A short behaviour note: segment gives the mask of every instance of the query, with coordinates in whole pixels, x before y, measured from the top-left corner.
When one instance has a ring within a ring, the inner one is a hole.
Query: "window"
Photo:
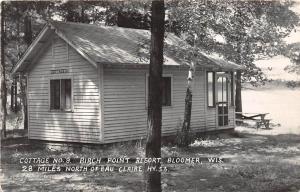
[[[217,89],[217,102],[220,103],[220,102],[223,103],[228,103],[228,96],[229,98],[228,91],[228,77],[226,73],[217,72],[218,76],[217,77],[217,85],[216,83]]]
[[[163,77],[162,80],[162,106],[171,106],[171,77]]]
[[[207,72],[207,103],[208,107],[214,107],[215,105],[215,73],[213,72]]]
[[[53,110],[61,110],[66,111],[71,110],[72,102],[72,94],[71,79],[57,79],[53,80],[50,80],[50,109]]]
[[[162,106],[171,106],[172,104],[172,80],[171,76],[166,76],[162,77],[162,86],[161,84],[162,90]],[[146,101],[148,106],[149,99],[148,101],[149,95],[149,77],[147,74],[147,96]]]

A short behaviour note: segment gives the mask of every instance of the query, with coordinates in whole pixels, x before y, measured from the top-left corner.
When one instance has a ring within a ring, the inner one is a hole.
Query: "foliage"
[[[32,28],[33,38],[35,38],[40,31],[47,18],[51,16],[50,12],[50,8],[54,4],[50,2],[43,2],[39,1],[33,2],[9,1],[5,1],[5,5],[4,14],[6,38],[5,39],[5,48],[6,64],[8,68],[7,70],[10,71],[13,66],[15,65],[19,58],[20,58],[27,48],[26,37],[24,37],[25,33],[24,34],[25,28],[24,21],[26,17],[30,17],[32,22]]]
[[[217,52],[226,59],[245,66],[246,70],[243,73],[243,80],[254,84],[266,80],[262,71],[254,64],[254,60],[273,56],[281,53],[284,46],[283,38],[287,36],[298,23],[298,18],[296,14],[289,9],[294,3],[287,1],[208,1],[204,3],[201,1],[188,0],[190,1],[178,1],[173,3],[169,10],[170,14],[169,13],[168,29],[183,37],[193,46],[193,38],[196,34],[198,37],[195,43],[201,50],[208,52]]]
[[[150,8],[150,4],[147,2],[139,1],[141,2],[135,1],[124,1],[120,2],[114,2],[107,5],[105,14],[106,14],[105,24],[110,26],[112,25],[116,25],[120,27],[134,28],[137,29],[150,29],[151,15]]]
[[[285,70],[291,73],[295,73],[299,75],[300,73],[300,43],[295,43],[288,45],[286,50],[285,55],[286,56],[291,59],[292,65],[285,66]]]
[[[147,2],[134,2],[126,1],[120,2],[98,1],[64,1],[60,2],[48,1],[4,1],[5,9],[5,15],[4,15],[6,35],[5,40],[5,51],[7,70],[9,72],[26,50],[28,46],[25,41],[24,34],[25,29],[24,20],[29,17],[32,23],[33,40],[41,30],[44,24],[50,19],[75,22],[92,23],[104,23],[107,25],[117,25],[122,27],[126,27],[144,29],[150,29],[150,14],[149,9],[151,5]]]
[[[287,81],[286,84],[287,87],[291,88],[300,87],[300,82],[299,81],[295,81],[291,80],[292,81]]]
[[[166,4],[166,31],[172,32],[186,40],[189,43],[208,53],[217,52],[226,59],[245,66],[247,70],[243,74],[243,80],[254,84],[266,80],[262,71],[254,64],[254,60],[273,56],[282,53],[284,46],[283,38],[288,35],[298,22],[298,18],[294,12],[289,9],[294,3],[290,1],[200,1],[190,0],[186,1],[180,0],[178,1],[168,1]],[[31,17],[33,25],[33,36],[35,37],[47,19],[58,19],[69,21],[91,23],[104,23],[107,25],[114,25],[125,27],[144,29],[150,29],[150,5],[148,1],[141,1],[137,2],[133,1],[111,2],[106,1],[58,2],[38,1],[28,2],[14,1],[12,2],[7,2],[6,15],[7,45],[6,52],[7,60],[10,66],[14,65],[27,47],[24,42],[23,37],[23,21],[26,14]],[[197,35],[197,41],[194,42],[195,35]]]

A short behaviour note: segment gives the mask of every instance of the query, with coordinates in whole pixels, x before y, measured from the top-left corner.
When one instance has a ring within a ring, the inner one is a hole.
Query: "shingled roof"
[[[50,21],[45,27],[17,64],[12,73],[26,70],[26,65],[32,61],[43,44],[47,40],[47,36],[54,32],[63,39],[80,54],[94,65],[105,63],[118,64],[116,63],[129,64],[149,64],[149,57],[150,31],[146,30],[134,29],[110,26],[105,26],[68,22],[64,22]],[[191,48],[187,43],[171,33],[168,33],[165,39],[164,58],[164,65],[188,65],[189,61],[185,59],[176,53],[176,49],[186,50]],[[242,68],[238,65],[203,53],[197,53],[197,65],[204,67],[217,68],[225,70],[232,69],[236,70]]]

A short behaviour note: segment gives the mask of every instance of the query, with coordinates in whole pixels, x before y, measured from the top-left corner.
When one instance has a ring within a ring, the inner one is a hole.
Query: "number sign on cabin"
[[[50,70],[51,74],[55,74],[68,73],[68,69],[59,69],[55,70],[51,70],[51,72]]]

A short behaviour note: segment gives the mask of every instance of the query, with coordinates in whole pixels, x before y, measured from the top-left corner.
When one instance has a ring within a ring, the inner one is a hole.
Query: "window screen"
[[[60,79],[58,80],[50,80],[50,109],[61,110],[70,110],[71,108],[72,103],[71,102],[72,97],[71,94],[72,93],[71,86],[71,79]]]
[[[215,73],[213,72],[207,72],[207,103],[209,107],[214,107],[215,105]]]

